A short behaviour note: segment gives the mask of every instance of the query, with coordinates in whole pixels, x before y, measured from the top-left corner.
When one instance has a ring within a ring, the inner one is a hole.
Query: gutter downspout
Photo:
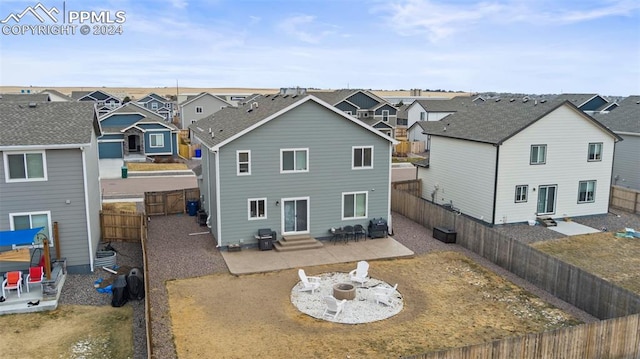
[[[392,184],[391,186],[392,172],[392,160],[391,162],[392,157],[393,143],[389,141],[389,160],[388,181],[389,185],[388,186],[388,221],[389,229],[391,233],[388,234],[393,235],[393,226],[391,214],[391,192]]]
[[[221,247],[221,214],[220,183],[219,157],[219,151],[214,151],[215,155],[215,159],[216,181],[216,212],[217,226],[216,231],[217,247]]]
[[[492,218],[491,225],[495,224],[496,211],[497,193],[498,179],[499,157],[499,150],[500,146],[499,144],[495,146],[496,148],[495,170],[494,177],[494,186],[493,201]]]
[[[83,183],[85,206],[85,211],[87,231],[88,245],[91,272],[94,272],[94,259],[92,243],[91,228],[91,223],[89,211],[88,183],[87,182],[86,160],[86,156],[85,147],[80,147],[82,157],[83,179]]]

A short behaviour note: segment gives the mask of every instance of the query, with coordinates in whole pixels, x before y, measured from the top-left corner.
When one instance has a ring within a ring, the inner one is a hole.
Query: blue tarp
[[[43,227],[39,227],[37,228],[20,230],[8,231],[0,231],[0,246],[25,245],[32,244],[36,235],[45,228]]]

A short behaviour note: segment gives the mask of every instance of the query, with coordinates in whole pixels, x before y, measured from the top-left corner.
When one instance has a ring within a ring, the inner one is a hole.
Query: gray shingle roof
[[[478,104],[473,103],[460,107],[457,112],[446,117],[439,121],[420,123],[427,133],[437,136],[449,137],[495,144],[500,144],[557,108],[564,105],[570,106],[583,115],[607,131],[606,127],[591,117],[578,110],[576,106],[569,102],[560,100],[544,101],[530,100],[526,102],[517,100],[512,102],[508,101],[489,101]]]
[[[640,96],[636,95],[634,96],[630,96],[626,98],[618,103],[619,106],[608,113],[593,115],[596,119],[615,132],[623,132],[636,133],[640,134]]]
[[[452,99],[428,99],[416,100],[416,102],[429,112],[454,112],[464,103],[471,103],[471,100],[467,99],[469,101],[464,101],[463,98],[456,97]]]
[[[42,146],[77,144],[86,144],[91,142],[91,132],[93,127],[97,135],[99,130],[93,102],[47,102],[39,103],[33,108],[25,104],[11,103],[0,103],[0,146]]]
[[[556,99],[561,100],[566,100],[570,102],[577,107],[581,106],[582,105],[593,97],[598,96],[598,94],[572,94],[568,93],[570,94],[561,94],[556,97]]]
[[[41,103],[50,101],[48,94],[42,94],[0,94],[0,103],[25,103],[27,104],[31,102]]]

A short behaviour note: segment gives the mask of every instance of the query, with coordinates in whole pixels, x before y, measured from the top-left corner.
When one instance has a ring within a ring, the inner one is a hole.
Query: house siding
[[[349,111],[351,111],[351,115],[356,115],[358,108],[355,106],[345,101],[344,101],[334,106],[344,112]]]
[[[205,95],[186,105],[181,106],[181,128],[186,130],[193,120],[197,121],[218,111],[224,106],[225,107],[230,105],[212,96]],[[203,113],[196,113],[196,107],[203,107]]]
[[[319,238],[327,237],[329,228],[347,225],[362,224],[366,228],[369,218],[378,217],[387,218],[389,211],[389,142],[339,115],[313,102],[307,102],[224,146],[220,151],[220,198],[223,208],[221,215],[222,237],[219,242],[223,245],[238,243],[242,240],[244,244],[256,242],[253,236],[261,228],[270,228],[277,231],[279,238],[282,233],[282,198],[309,197],[309,235]],[[367,219],[341,221],[342,193],[364,191],[368,193],[368,208]],[[280,150],[284,148],[309,148],[308,172],[280,174]],[[374,146],[374,169],[352,170],[352,146]],[[248,198],[266,198],[267,219],[248,220]],[[238,176],[236,169],[236,150],[251,150],[251,176]]]
[[[87,182],[88,211],[89,225],[91,248],[87,248],[86,256],[95,257],[95,252],[98,248],[98,244],[101,239],[100,221],[101,199],[101,188],[99,180],[99,162],[95,160],[98,156],[97,136],[93,132],[92,137],[91,146],[85,149],[86,182]],[[76,271],[86,272],[91,269],[88,264],[76,268],[72,268],[72,271]]]
[[[557,185],[555,213],[551,217],[577,216],[607,213],[609,199],[611,170],[613,161],[614,138],[594,124],[586,120],[577,112],[567,107],[560,107],[504,143],[500,149],[500,162],[498,174],[498,191],[496,203],[496,224],[522,222],[533,219],[536,217],[538,185]],[[579,181],[596,180],[595,202],[578,204],[578,191]],[[547,144],[546,164],[538,165],[529,165],[532,144]],[[603,142],[602,161],[588,162],[588,143]],[[528,185],[528,198],[526,203],[514,203],[516,185]]]
[[[68,268],[72,271],[76,269],[87,271],[89,262],[86,217],[81,151],[77,149],[67,149],[65,150],[46,150],[48,180],[40,182],[29,182],[5,183],[4,164],[0,165],[0,197],[2,201],[0,208],[0,230],[10,230],[10,213],[46,211],[51,211],[51,223],[58,221],[61,256],[67,258]],[[95,201],[99,204],[99,198]]]
[[[630,135],[632,134],[619,134],[624,140],[615,144],[615,151],[612,175],[612,183],[619,186],[640,190],[640,134]]]
[[[101,125],[103,128],[116,127],[125,127],[131,125],[144,118],[144,116],[139,114],[115,114],[105,119],[101,120]]]
[[[144,133],[145,153],[149,155],[160,154],[171,154],[173,149],[171,132],[167,131],[148,131]],[[163,134],[164,142],[162,147],[151,147],[150,136],[153,134]]]
[[[355,94],[346,99],[361,109],[369,109],[381,103],[361,92],[359,92]]]
[[[435,136],[431,138],[432,153],[429,168],[418,168],[418,178],[422,180],[422,197],[440,204],[450,203],[455,207],[461,209],[463,213],[490,223],[492,218],[496,153],[497,148],[490,144],[466,141]]]

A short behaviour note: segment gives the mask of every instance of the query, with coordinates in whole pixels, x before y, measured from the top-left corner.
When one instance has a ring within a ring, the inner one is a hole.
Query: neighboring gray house
[[[397,108],[387,101],[366,90],[354,90],[345,89],[326,92],[328,91],[309,91],[308,93],[334,106],[345,113],[353,116],[391,137],[396,139],[396,127],[402,128],[401,134],[406,134],[406,125],[400,125],[397,121]]]
[[[52,226],[55,221],[59,223],[59,239],[61,256],[67,259],[68,270],[73,273],[85,273],[93,270],[95,254],[100,237],[100,220],[99,215],[101,200],[99,179],[97,138],[101,133],[94,104],[85,102],[51,102],[31,104],[0,103],[0,162],[0,230],[14,230],[44,226],[46,234],[52,240]],[[3,271],[13,269],[16,264],[1,262]]]
[[[431,149],[428,163],[422,163],[418,170],[418,178],[422,180],[422,197],[439,204],[452,206],[469,216],[490,224],[501,224],[526,222],[539,216],[557,218],[602,214],[608,211],[614,144],[622,138],[568,101],[524,100],[510,101],[491,101],[467,107],[438,121],[423,122],[426,131],[431,137]]]
[[[98,116],[101,116],[119,107],[122,103],[121,99],[115,96],[99,90],[93,91],[73,91],[71,95],[72,99],[82,102],[94,102],[96,106],[98,112]]]
[[[203,92],[198,95],[189,97],[184,102],[179,105],[180,109],[180,123],[179,127],[182,129],[187,129],[192,124],[201,119],[211,115],[223,108],[232,106],[230,103],[215,95],[205,92]]]
[[[564,93],[566,94],[561,94],[556,97],[557,100],[566,100],[570,102],[578,108],[586,113],[591,114],[596,113],[602,111],[608,111],[613,104],[609,102],[609,100],[600,95],[596,94],[576,94]]]
[[[157,113],[161,115],[166,121],[170,122],[173,120],[174,112],[174,102],[154,93],[152,93],[135,102],[147,109]]]
[[[621,137],[624,141],[616,143],[614,157],[614,161],[612,175],[612,184],[629,188],[640,190],[640,96],[630,96],[619,102],[617,107],[608,113],[601,113],[594,115],[595,118]]]
[[[394,141],[372,127],[311,95],[267,95],[238,107],[227,107],[188,127],[202,144],[202,178],[199,182],[201,193],[202,207],[208,215],[207,223],[220,246],[257,244],[254,235],[262,228],[270,228],[277,232],[278,238],[296,235],[324,238],[329,237],[329,228],[360,224],[366,228],[370,219],[377,217],[390,218],[390,187],[391,157]]]

